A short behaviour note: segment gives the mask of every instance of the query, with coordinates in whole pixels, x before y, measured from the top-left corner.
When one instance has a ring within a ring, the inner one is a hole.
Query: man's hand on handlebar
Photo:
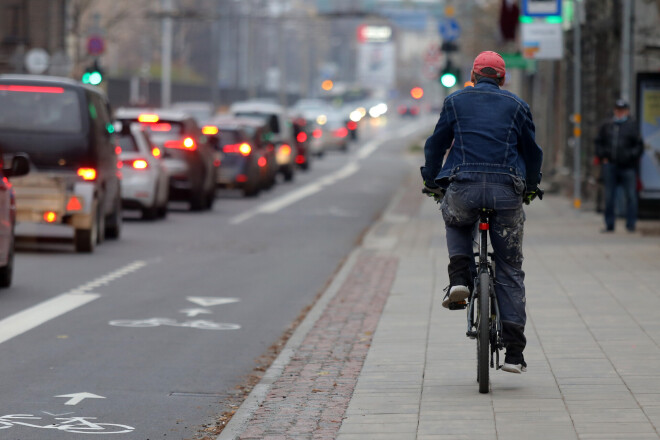
[[[540,201],[541,200],[543,199],[544,192],[541,188],[535,187],[537,188],[533,188],[530,190],[526,191],[523,197],[523,202],[527,205],[529,205],[534,199],[538,197]]]
[[[440,187],[428,187],[424,181],[424,187],[421,192],[429,197],[432,197],[435,201],[439,203],[442,199],[444,195],[444,189]]]

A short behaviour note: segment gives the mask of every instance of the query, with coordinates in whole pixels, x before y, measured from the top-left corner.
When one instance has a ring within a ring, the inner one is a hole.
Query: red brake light
[[[348,135],[348,131],[347,128],[343,127],[340,128],[335,130],[333,133],[334,136],[342,138],[347,136]]]
[[[218,134],[219,131],[218,127],[210,125],[208,125],[203,127],[202,128],[202,133],[205,135],[214,135]]]
[[[314,130],[312,134],[314,138],[320,138],[322,135],[322,130],[319,128],[318,128]]]
[[[295,160],[297,164],[299,164],[300,165],[305,163],[306,161],[304,156],[302,155],[297,155]]]
[[[140,114],[138,117],[138,121],[144,123],[155,123],[159,121],[159,116],[155,114]]]
[[[194,149],[195,147],[195,143],[193,139],[189,137],[188,137],[183,140],[183,146],[187,149]]]
[[[10,85],[0,85],[0,90],[3,91],[21,92],[44,93],[64,93],[64,89],[60,87],[54,87],[32,86]]]
[[[240,174],[236,177],[236,181],[240,183],[244,183],[248,180],[246,175],[242,174]]]
[[[179,140],[174,140],[166,141],[164,145],[165,148],[176,149],[180,149],[190,151],[196,151],[196,145],[193,139],[187,136],[183,141]]]
[[[347,128],[352,131],[357,129],[357,123],[353,121],[349,121],[347,124]]]
[[[171,131],[172,127],[170,123],[152,123],[148,125],[150,131],[155,132],[167,132]]]
[[[148,167],[148,162],[142,159],[137,159],[139,160],[134,160],[132,163],[132,167],[135,169],[147,169]]]
[[[306,142],[308,138],[307,134],[304,132],[300,132],[297,136],[297,141],[300,143]]]
[[[246,143],[242,143],[239,147],[239,150],[242,155],[247,156],[251,153],[252,149],[250,145]]]
[[[265,167],[267,164],[267,159],[264,157],[260,157],[258,160],[258,166],[261,167]]]
[[[122,150],[120,146],[116,146],[115,148],[115,152],[117,155],[121,154]]]
[[[96,179],[96,170],[92,168],[79,168],[77,172],[77,175],[83,178],[83,180],[88,181],[92,181]]]
[[[291,149],[290,145],[286,144],[282,144],[280,147],[280,152],[286,155],[292,154],[291,153]]]

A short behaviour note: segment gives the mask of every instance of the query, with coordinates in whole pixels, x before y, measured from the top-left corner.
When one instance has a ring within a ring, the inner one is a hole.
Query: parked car
[[[292,146],[294,142],[291,125],[288,120],[287,112],[285,108],[277,104],[265,101],[256,101],[235,102],[230,108],[230,113],[236,116],[249,117],[266,117],[273,137],[269,141],[275,146],[276,157],[280,172],[286,181],[293,180],[296,166],[295,161],[295,153]]]
[[[91,252],[105,238],[119,238],[122,223],[120,181],[118,175],[115,137],[110,108],[105,95],[100,89],[64,78],[28,75],[0,75],[0,146],[5,154],[25,153],[30,157],[32,172],[25,176],[14,179],[12,183],[16,194],[17,222],[22,223],[42,223],[66,225],[74,229],[74,243],[77,252]]]
[[[18,155],[7,159],[8,166],[5,166],[5,162],[0,155],[0,288],[5,288],[10,286],[13,278],[14,256],[14,249],[15,241],[14,230],[16,222],[16,214],[15,193],[12,184],[7,180],[27,174],[30,168],[29,161],[26,156]],[[3,123],[1,118],[0,120],[0,127]]]
[[[173,110],[155,109],[139,109],[119,108],[116,113],[117,119],[123,123],[130,122],[139,122],[148,130],[151,140],[162,152],[162,162],[170,177],[169,182],[169,190],[170,200],[188,202],[191,210],[196,211],[212,208],[215,198],[217,168],[219,164],[219,157],[198,125],[192,117],[185,113]]]
[[[257,196],[265,183],[261,168],[265,167],[267,160],[263,151],[255,146],[254,139],[249,136],[238,118],[230,116],[225,116],[213,119],[213,124],[203,127],[212,138],[212,142],[222,154],[221,162],[216,182],[220,187],[241,189],[246,197]],[[212,131],[217,133],[211,135]]]
[[[122,208],[127,209],[135,209],[140,210],[143,218],[149,220],[157,218],[164,218],[167,214],[167,207],[169,196],[169,176],[161,158],[162,154],[159,148],[152,145],[145,128],[138,123],[122,123],[118,121],[115,125],[118,139],[119,165],[121,177]]]

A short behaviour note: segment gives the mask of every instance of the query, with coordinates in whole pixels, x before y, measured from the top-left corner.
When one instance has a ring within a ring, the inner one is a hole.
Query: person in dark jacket
[[[615,228],[615,211],[617,187],[622,187],[626,202],[626,228],[630,233],[635,231],[637,216],[637,172],[640,158],[643,152],[643,143],[636,123],[630,116],[630,110],[627,102],[621,99],[616,101],[614,111],[614,116],[602,124],[595,142],[596,150],[596,155],[602,166],[602,174],[605,187],[605,210],[604,214],[605,228],[602,232],[613,232]]]
[[[527,371],[523,353],[526,343],[524,332],[526,321],[522,242],[525,217],[522,206],[525,197],[530,201],[536,193],[539,182],[543,155],[541,148],[535,143],[535,129],[529,106],[516,95],[501,89],[505,79],[505,62],[497,52],[486,51],[479,54],[474,60],[471,78],[474,85],[449,95],[445,100],[439,120],[433,133],[425,142],[425,165],[420,169],[427,189],[447,188],[440,208],[446,227],[446,236],[449,255],[449,287],[442,306],[451,309],[466,301],[472,288],[474,267],[473,244],[473,229],[482,208],[496,210],[491,219],[490,235],[497,269],[495,275],[495,288],[503,327],[502,334],[506,352],[503,370],[514,373]],[[449,149],[444,166],[443,159]]]

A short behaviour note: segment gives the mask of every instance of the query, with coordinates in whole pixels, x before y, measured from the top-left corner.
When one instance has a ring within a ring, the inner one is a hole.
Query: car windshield
[[[82,132],[82,120],[80,112],[80,102],[77,94],[73,91],[58,87],[15,85],[0,85],[0,129],[35,132],[76,133]]]
[[[220,143],[220,147],[223,147],[227,145],[231,145],[236,144],[240,141],[238,132],[233,130],[220,129],[219,136]]]
[[[118,137],[118,144],[122,152],[139,152],[138,147],[135,141],[135,138],[131,135],[122,135]]]

